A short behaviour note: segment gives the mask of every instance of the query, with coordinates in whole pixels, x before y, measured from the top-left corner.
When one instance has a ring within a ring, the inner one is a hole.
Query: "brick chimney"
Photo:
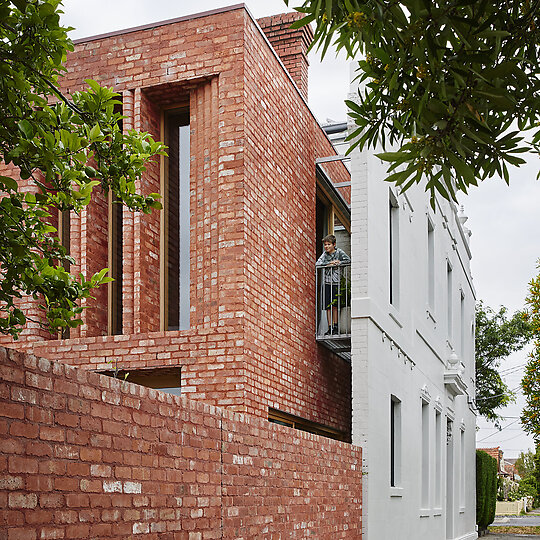
[[[307,49],[313,37],[313,30],[309,24],[299,29],[291,29],[290,25],[297,20],[302,18],[303,14],[296,12],[290,12],[262,18],[257,20],[258,23],[298,87],[302,95],[307,101],[308,93],[308,66]]]

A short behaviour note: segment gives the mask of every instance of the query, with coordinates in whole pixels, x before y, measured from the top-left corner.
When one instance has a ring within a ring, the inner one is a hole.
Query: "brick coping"
[[[244,3],[239,3],[233,5],[179,17],[153,22],[138,26],[113,31],[77,39],[73,40],[73,44],[80,44],[134,32],[147,30],[171,24],[205,17],[223,13],[240,9],[244,9],[250,14],[251,18],[255,20],[247,7]]]

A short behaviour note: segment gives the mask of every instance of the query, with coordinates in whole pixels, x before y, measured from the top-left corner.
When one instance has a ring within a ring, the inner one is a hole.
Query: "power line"
[[[515,439],[522,436],[522,434],[517,434],[519,435],[516,435],[507,439],[501,441],[497,441],[500,443],[504,443]]]
[[[477,398],[476,401],[484,401],[507,395],[507,393],[502,393],[498,394],[482,398]],[[512,389],[511,388],[510,392],[514,393],[519,393],[522,391],[520,386],[519,386]]]
[[[499,372],[501,374],[512,371],[520,369],[525,366],[526,366],[526,363],[516,366],[514,366],[507,368],[504,369]]]
[[[475,441],[478,443],[482,442],[495,435],[502,432],[510,426],[518,422],[519,418],[517,418],[517,419],[511,422],[502,428],[497,432],[493,433],[482,439]]]

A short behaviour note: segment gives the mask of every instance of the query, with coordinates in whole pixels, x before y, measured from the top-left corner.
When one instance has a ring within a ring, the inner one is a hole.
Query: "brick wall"
[[[0,538],[9,540],[67,538],[122,538],[142,536],[158,539],[247,538],[361,538],[361,452],[359,448],[195,402],[11,350],[0,349]]]
[[[303,17],[302,13],[292,12],[261,18],[257,21],[287,70],[295,82],[298,88],[307,101],[308,95],[308,70],[309,64],[307,56],[307,50],[313,37],[313,31],[310,25],[294,30],[290,28],[291,24]]]
[[[246,231],[244,249],[247,255],[246,311],[247,347],[250,351],[246,367],[252,374],[248,379],[254,381],[253,393],[258,400],[272,407],[350,431],[350,365],[335,357],[315,342],[316,322],[315,311],[316,295],[314,263],[322,246],[316,246],[316,196],[315,163],[316,157],[336,154],[332,146],[297,92],[283,91],[290,86],[287,76],[255,25],[248,19],[246,23],[245,127],[246,133],[245,166],[246,213],[250,218],[250,225]],[[277,24],[289,25],[293,21],[284,16],[265,18],[266,26],[275,20]],[[338,162],[336,180],[341,182],[349,172]],[[311,396],[303,394],[302,388],[311,389]]]
[[[320,246],[315,245],[316,158],[336,153],[256,24],[243,7],[79,42],[68,58],[68,71],[62,83],[65,90],[73,91],[83,86],[85,78],[94,78],[122,93],[124,128],[145,129],[160,138],[162,113],[189,98],[191,138],[191,306],[189,331],[160,332],[160,213],[144,216],[124,211],[123,244],[123,336],[106,336],[103,326],[104,301],[97,301],[85,312],[86,326],[71,339],[16,343],[16,348],[96,371],[109,368],[108,359],[127,369],[181,366],[183,392],[210,404],[266,418],[269,406],[350,433],[350,365],[321,347],[315,342],[315,259]],[[160,191],[159,167],[151,164],[139,187],[145,193]],[[335,182],[350,179],[345,166],[332,163]],[[102,240],[85,236],[86,250],[104,249]],[[74,227],[82,228],[82,221],[76,219]]]

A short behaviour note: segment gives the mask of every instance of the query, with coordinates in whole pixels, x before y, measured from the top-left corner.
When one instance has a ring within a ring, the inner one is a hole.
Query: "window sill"
[[[460,514],[464,514],[465,512],[465,507],[460,507],[459,512]]]
[[[419,513],[419,517],[422,518],[427,518],[431,517],[431,511],[428,509],[420,509]]]
[[[390,487],[390,491],[389,493],[390,497],[402,497],[403,495],[403,488],[401,487]]]
[[[399,317],[399,313],[395,306],[394,306],[390,304],[389,317],[400,327],[398,328],[403,328],[403,325]]]

